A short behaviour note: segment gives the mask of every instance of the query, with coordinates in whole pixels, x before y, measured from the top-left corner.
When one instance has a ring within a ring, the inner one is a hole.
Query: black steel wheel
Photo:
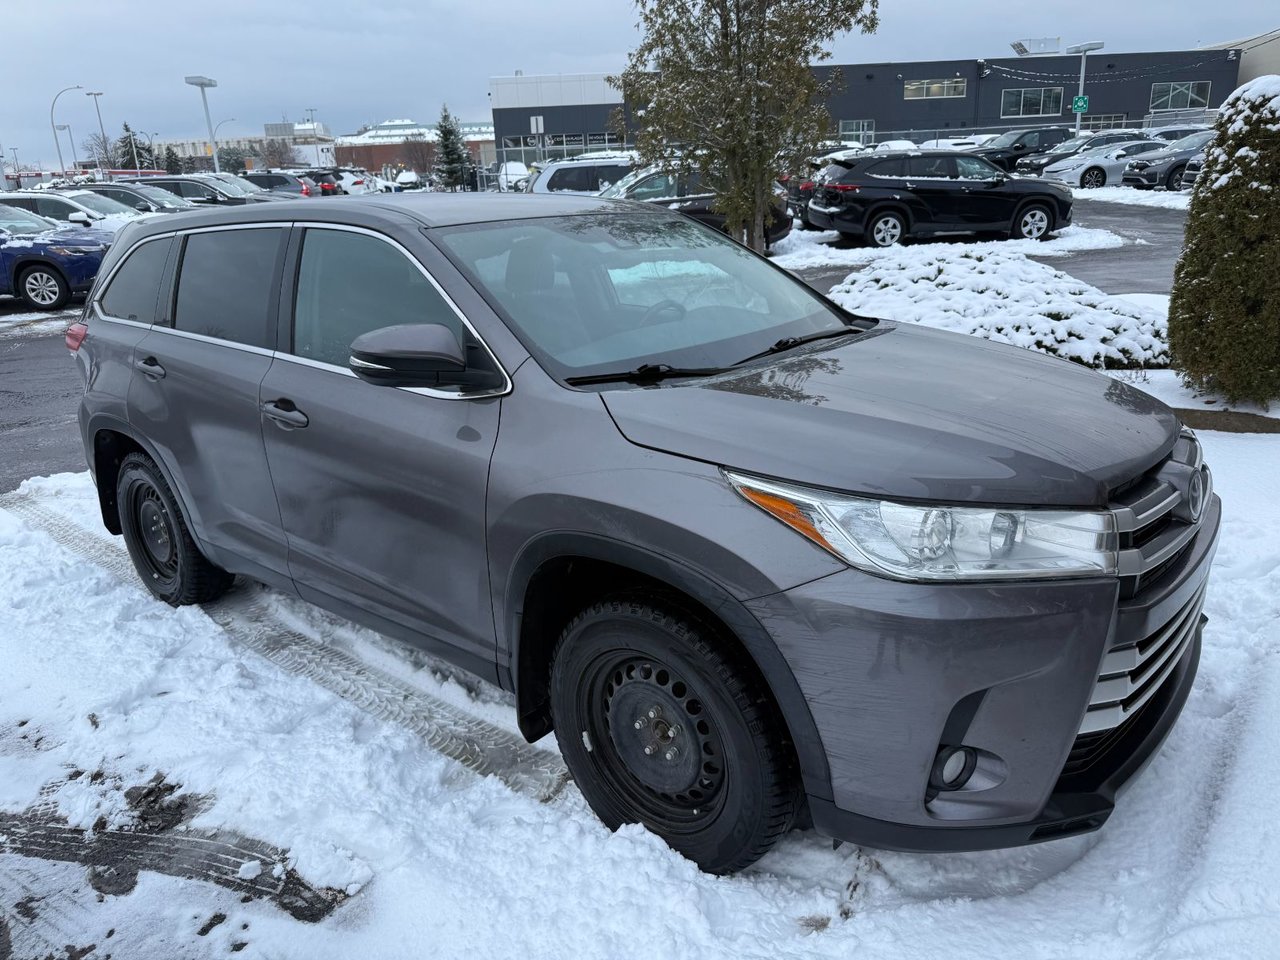
[[[608,600],[587,608],[566,627],[557,646],[551,677],[551,708],[562,753],[583,794],[602,821],[613,830],[624,823],[640,823],[708,872],[727,873],[742,869],[763,855],[791,826],[801,800],[792,752],[780,717],[753,665],[699,619],[653,595]]]
[[[211,601],[224,593],[233,581],[233,576],[207,560],[193,541],[176,500],[158,467],[148,456],[134,452],[123,459],[117,479],[116,497],[123,537],[140,579],[157,598],[174,606]]]

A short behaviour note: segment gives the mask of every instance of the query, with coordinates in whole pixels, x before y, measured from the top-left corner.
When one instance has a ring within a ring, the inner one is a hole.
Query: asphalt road
[[[0,492],[11,490],[28,477],[86,468],[75,415],[82,383],[60,335],[15,335],[0,337]],[[1106,229],[1138,241],[1119,249],[1078,253],[1070,256],[1048,258],[1046,262],[1109,293],[1167,293],[1171,289],[1174,264],[1181,248],[1185,212],[1084,201],[1078,203],[1075,220],[1082,225]],[[849,275],[849,267],[800,271],[803,280],[823,292]],[[17,301],[0,299],[0,315],[21,311]]]

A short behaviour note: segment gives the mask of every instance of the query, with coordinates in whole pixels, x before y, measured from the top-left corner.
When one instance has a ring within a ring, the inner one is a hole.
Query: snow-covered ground
[[[832,846],[813,835],[795,833],[748,873],[734,878],[706,877],[637,827],[610,834],[592,816],[575,788],[529,772],[555,773],[553,743],[499,756],[504,777],[476,775],[476,756],[447,757],[449,712],[466,712],[499,748],[514,719],[505,697],[279,593],[245,586],[209,611],[159,605],[134,580],[120,541],[101,531],[92,487],[84,474],[32,481],[0,500],[0,848],[0,923],[7,923],[17,957],[63,955],[65,945],[140,960],[178,957],[328,957],[749,958],[1231,958],[1276,956],[1280,933],[1280,832],[1271,810],[1280,779],[1275,733],[1280,720],[1280,508],[1271,490],[1280,437],[1201,434],[1225,507],[1223,534],[1208,598],[1203,660],[1194,693],[1170,740],[1100,833],[1039,846],[980,854],[918,856]],[[143,869],[135,878],[95,872],[91,890],[84,865],[17,855],[32,842],[11,815],[64,816],[82,844],[151,836],[136,788],[158,779],[176,788],[182,822],[166,840],[189,853],[227,837],[240,837],[217,885]],[[292,877],[324,909],[317,923],[294,920],[274,891]],[[426,714],[426,727],[407,722],[412,711]]]
[[[1192,191],[1186,190],[1172,192],[1164,190],[1150,190],[1119,186],[1107,186],[1093,189],[1078,189],[1073,191],[1075,201],[1092,201],[1179,210],[1188,210]]]
[[[48,312],[40,311],[34,312],[26,311],[20,300],[7,297],[0,297],[0,338],[8,336],[25,336],[46,334],[63,331],[74,316],[79,313],[79,304],[72,303],[72,309]]]

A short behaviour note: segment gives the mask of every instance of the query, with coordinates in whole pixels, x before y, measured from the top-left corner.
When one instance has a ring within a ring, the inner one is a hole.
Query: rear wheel
[[[899,244],[906,237],[906,222],[900,214],[892,211],[885,211],[875,214],[870,220],[866,229],[865,238],[870,245],[882,248],[889,247]]]
[[[640,823],[709,873],[730,873],[746,867],[768,851],[792,824],[801,798],[783,722],[752,666],[712,628],[653,594],[608,599],[586,609],[565,628],[556,648],[551,677],[551,707],[561,751],[576,782],[597,815],[611,830],[627,823]]]
[[[148,589],[159,599],[174,606],[208,602],[220,596],[230,587],[234,577],[206,559],[192,539],[175,497],[155,463],[142,453],[132,453],[122,461],[117,480],[117,504],[124,540],[139,576]]]
[[[1165,182],[1165,189],[1171,191],[1180,191],[1182,187],[1182,180],[1185,169],[1185,165],[1174,166],[1167,176]]]
[[[1092,189],[1104,186],[1106,182],[1106,172],[1101,168],[1093,167],[1085,170],[1081,177],[1081,187],[1088,189]]]
[[[32,308],[38,310],[51,310],[61,308],[70,298],[70,287],[59,271],[51,267],[40,264],[25,269],[21,274],[18,281],[18,292],[23,300]]]
[[[1049,209],[1041,204],[1032,204],[1019,211],[1011,232],[1012,239],[1021,239],[1042,240],[1046,238],[1052,223]]]

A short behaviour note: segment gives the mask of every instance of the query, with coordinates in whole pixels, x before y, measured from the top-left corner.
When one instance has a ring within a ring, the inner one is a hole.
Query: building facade
[[[340,137],[335,142],[337,161],[340,165],[356,166],[372,171],[414,170],[422,175],[428,173],[434,165],[438,138],[437,123],[421,124],[409,119],[383,121],[358,134]],[[494,129],[491,123],[483,122],[460,122],[462,135],[474,163],[486,167],[496,159],[494,148]]]
[[[619,92],[608,83],[606,74],[582,74],[539,76],[516,75],[490,78],[490,103],[493,115],[493,130],[498,160],[528,163],[625,146],[611,123],[615,111],[626,110]]]

